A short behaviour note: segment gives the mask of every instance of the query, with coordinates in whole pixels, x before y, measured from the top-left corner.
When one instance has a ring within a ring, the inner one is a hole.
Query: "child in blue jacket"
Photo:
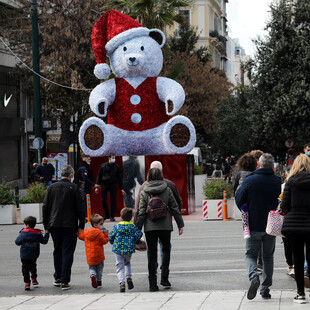
[[[33,286],[38,287],[36,261],[39,256],[40,252],[40,243],[47,244],[49,237],[48,231],[46,231],[44,237],[42,234],[40,229],[34,229],[36,222],[36,218],[32,216],[29,216],[24,219],[24,223],[26,227],[20,231],[18,236],[15,241],[16,245],[21,246],[20,251],[20,256],[22,264],[22,271],[24,279],[25,285],[25,290],[30,290],[30,272]]]
[[[113,245],[112,250],[116,256],[116,270],[119,281],[120,287],[120,292],[125,292],[125,267],[126,269],[126,274],[128,289],[133,289],[134,287],[132,280],[131,268],[131,264],[130,262],[132,254],[135,252],[135,245],[137,241],[139,241],[142,236],[142,232],[138,228],[137,226],[130,221],[132,217],[132,212],[133,212],[131,208],[123,208],[120,213],[122,221],[114,226],[113,230],[109,234],[109,242]]]

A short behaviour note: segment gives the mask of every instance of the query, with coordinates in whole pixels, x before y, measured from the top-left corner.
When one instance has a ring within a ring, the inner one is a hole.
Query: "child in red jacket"
[[[91,283],[93,288],[98,288],[102,287],[102,275],[104,264],[105,259],[103,245],[108,243],[109,232],[103,227],[104,221],[103,217],[98,214],[95,214],[90,217],[91,224],[93,228],[78,231],[78,238],[85,241],[85,246],[87,262],[89,266],[90,275]]]

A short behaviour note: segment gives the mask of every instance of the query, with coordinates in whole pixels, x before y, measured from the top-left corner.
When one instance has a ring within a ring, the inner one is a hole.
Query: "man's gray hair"
[[[162,167],[163,169],[162,164],[160,161],[153,161],[150,166],[150,169],[155,168],[160,169],[158,170],[162,171]]]
[[[72,166],[71,165],[67,165],[63,167],[62,167],[61,171],[61,175],[62,177],[66,177],[66,178],[70,177],[71,174],[74,173],[74,170]]]
[[[263,168],[272,169],[274,166],[274,157],[269,153],[264,153],[260,156],[259,161],[261,168]]]
[[[48,161],[48,158],[47,157],[43,157],[42,160],[43,161]]]

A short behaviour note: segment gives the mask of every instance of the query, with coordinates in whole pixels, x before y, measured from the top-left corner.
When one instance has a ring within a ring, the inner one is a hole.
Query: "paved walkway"
[[[93,294],[77,295],[73,294],[74,287],[71,291],[61,292],[57,295],[47,296],[23,295],[12,297],[4,297],[0,298],[0,309],[18,309],[22,310],[26,309],[37,310],[48,309],[59,310],[68,309],[73,310],[77,309],[106,310],[130,309],[135,310],[141,309],[146,310],[160,309],[195,310],[261,310],[280,310],[309,309],[310,300],[308,299],[306,304],[297,304],[293,302],[294,291],[272,291],[272,298],[269,300],[263,300],[259,295],[251,301],[247,300],[245,291],[215,291],[185,292],[175,292],[169,290],[152,293],[139,293],[135,292],[129,293],[112,293],[106,294],[103,292],[99,293],[98,290]]]

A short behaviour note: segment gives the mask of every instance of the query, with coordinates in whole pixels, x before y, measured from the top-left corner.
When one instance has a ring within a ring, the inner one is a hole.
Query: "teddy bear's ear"
[[[149,36],[153,38],[160,46],[160,47],[164,47],[163,46],[165,43],[166,38],[164,34],[161,30],[157,29],[151,29],[149,33]]]

